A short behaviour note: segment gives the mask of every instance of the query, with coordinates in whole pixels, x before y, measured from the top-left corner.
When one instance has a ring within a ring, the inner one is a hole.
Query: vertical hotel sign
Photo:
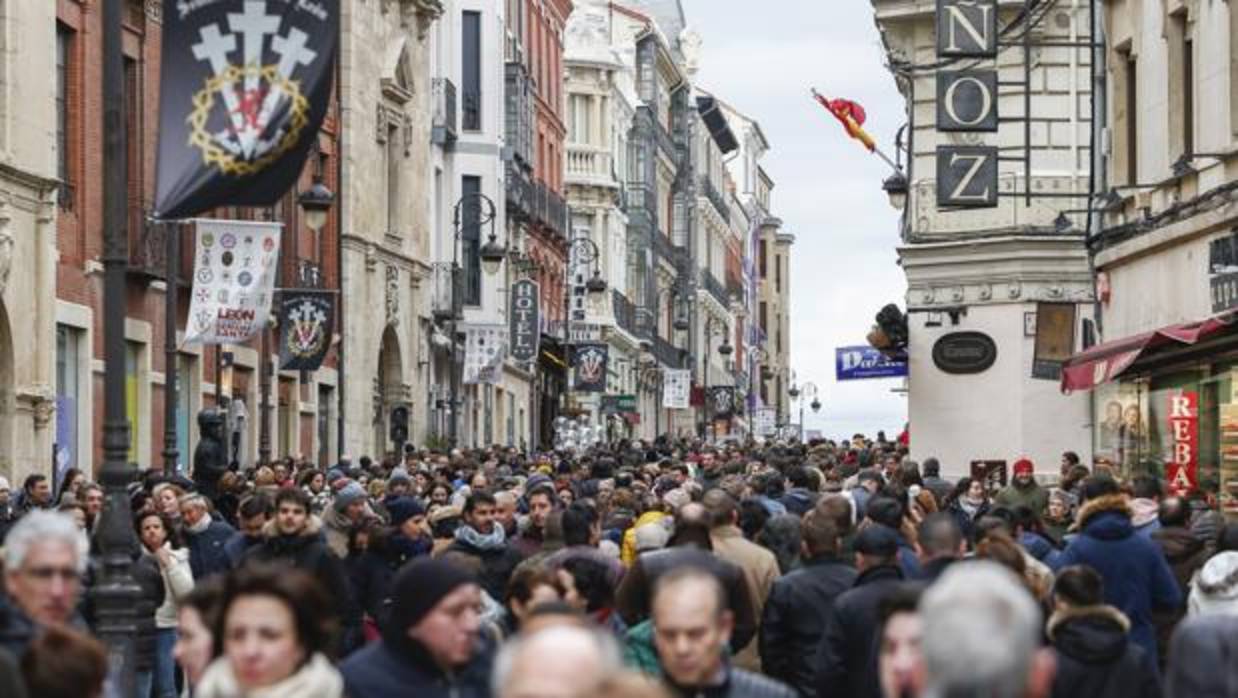
[[[953,71],[938,71],[936,75],[936,127],[939,132],[996,132],[998,127],[997,72],[994,68]],[[938,146],[936,154],[937,204],[940,208],[983,208],[997,206],[998,168],[998,149],[993,146],[944,146]],[[936,51],[938,59],[996,59],[998,45],[996,0],[936,0]]]
[[[519,362],[526,362],[536,360],[538,355],[540,335],[540,297],[538,283],[529,279],[522,279],[513,283],[510,294],[509,331],[509,353],[512,359]]]
[[[1168,411],[1172,453],[1166,468],[1166,479],[1169,490],[1176,495],[1183,495],[1198,488],[1198,392],[1185,390],[1177,394],[1171,394],[1168,398]]]

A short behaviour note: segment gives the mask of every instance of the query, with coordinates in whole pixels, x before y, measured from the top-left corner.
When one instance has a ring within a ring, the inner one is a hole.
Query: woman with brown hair
[[[296,570],[255,565],[237,570],[225,581],[224,596],[214,633],[215,653],[220,656],[206,669],[196,695],[203,698],[343,698],[343,680],[327,656],[332,640],[332,623],[323,618],[322,609],[330,608],[330,603],[316,582],[309,575]]]
[[[49,626],[34,639],[21,659],[21,669],[29,696],[40,698],[99,698],[103,693],[103,686],[108,670],[106,650],[102,643],[88,635],[63,627]]]

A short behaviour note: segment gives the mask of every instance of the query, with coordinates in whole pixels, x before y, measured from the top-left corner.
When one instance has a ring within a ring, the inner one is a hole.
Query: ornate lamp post
[[[450,345],[449,350],[450,372],[449,440],[452,447],[456,446],[458,436],[459,390],[460,376],[457,364],[457,332],[462,313],[460,251],[463,230],[465,225],[481,227],[488,224],[490,229],[487,242],[478,251],[480,265],[487,275],[495,275],[505,256],[505,250],[497,244],[494,230],[497,213],[493,200],[481,193],[464,195],[456,202],[453,212],[453,233],[451,281]],[[466,203],[473,205],[465,209]]]
[[[710,316],[706,319],[705,332],[705,350],[703,373],[704,390],[706,394],[705,407],[705,417],[709,420],[710,434],[711,439],[716,440],[716,424],[710,412],[709,396],[710,380],[710,361],[712,349],[712,337],[721,336],[723,340],[717,349],[718,354],[724,358],[730,356],[734,351],[729,341],[729,329],[724,322],[716,322],[714,316]]]

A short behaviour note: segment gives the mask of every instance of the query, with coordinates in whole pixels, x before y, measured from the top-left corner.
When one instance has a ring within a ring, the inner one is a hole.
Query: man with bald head
[[[621,652],[614,638],[591,626],[557,625],[526,635],[522,635],[504,646],[497,659],[492,679],[492,693],[497,698],[587,698],[594,695],[603,681],[622,670]]]
[[[721,559],[737,566],[742,570],[758,623],[773,586],[780,574],[777,560],[770,551],[745,539],[738,525],[739,509],[737,502],[722,489],[714,489],[705,493],[702,503],[709,513],[711,528],[710,535],[714,553]],[[751,671],[761,671],[761,663],[756,643],[751,643],[738,653],[735,660],[737,665]]]
[[[698,567],[686,566],[668,572],[657,580],[653,597],[654,642],[668,688],[681,697],[708,695],[718,698],[795,698],[795,692],[784,684],[731,665],[726,658],[725,648],[728,644],[735,619],[726,606],[725,591],[714,574]]]

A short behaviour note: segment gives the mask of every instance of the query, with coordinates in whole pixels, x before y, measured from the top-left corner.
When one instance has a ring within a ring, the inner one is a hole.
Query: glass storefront
[[[1238,361],[1230,360],[1219,362],[1197,362],[1182,364],[1095,387],[1094,398],[1096,420],[1093,430],[1093,444],[1096,464],[1108,467],[1125,479],[1146,473],[1161,478],[1170,491],[1190,496],[1234,518],[1238,518],[1238,398],[1235,394]]]

